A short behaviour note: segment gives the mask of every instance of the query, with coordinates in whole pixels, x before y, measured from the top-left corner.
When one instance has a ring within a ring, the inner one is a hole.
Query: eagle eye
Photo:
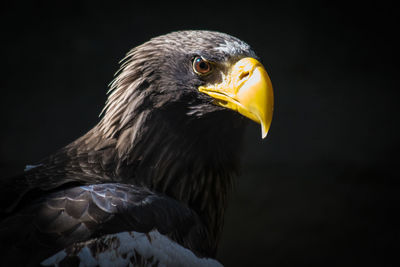
[[[193,69],[196,74],[201,75],[205,75],[209,73],[211,71],[212,67],[211,63],[199,56],[198,56],[194,58],[193,63]]]

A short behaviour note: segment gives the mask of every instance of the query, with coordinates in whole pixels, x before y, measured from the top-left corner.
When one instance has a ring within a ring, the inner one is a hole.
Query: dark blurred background
[[[58,5],[42,1],[26,3],[3,3],[0,16],[1,28],[1,106],[0,166],[1,175],[8,176],[21,172],[26,164],[34,163],[83,134],[97,123],[99,114],[106,99],[107,84],[111,81],[121,59],[129,49],[155,36],[182,29],[208,29],[229,33],[249,43],[258,53],[270,74],[275,90],[276,104],[273,124],[267,139],[260,140],[260,128],[253,124],[248,128],[243,171],[232,195],[218,259],[227,266],[399,266],[399,192],[398,89],[398,11],[388,2],[335,2],[280,1],[215,3],[211,1],[198,1],[175,6],[151,1],[146,5],[130,1],[102,4],[97,1]]]

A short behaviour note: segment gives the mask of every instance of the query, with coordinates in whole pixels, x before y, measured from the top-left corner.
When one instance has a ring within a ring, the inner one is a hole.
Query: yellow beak
[[[207,94],[214,98],[217,105],[234,110],[256,122],[261,124],[262,138],[266,137],[270,127],[272,119],[274,102],[273,95],[273,91],[271,81],[263,65],[257,60],[253,58],[243,58],[233,65],[228,72],[221,83],[212,85],[200,86],[199,91]]]

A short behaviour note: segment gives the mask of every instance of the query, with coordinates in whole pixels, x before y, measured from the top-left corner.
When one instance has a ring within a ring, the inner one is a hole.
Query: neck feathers
[[[224,213],[229,192],[231,188],[233,178],[238,174],[243,126],[234,122],[238,119],[231,113],[218,112],[202,118],[187,118],[187,114],[178,108],[170,107],[166,110],[160,109],[147,110],[141,108],[141,112],[136,112],[134,117],[120,129],[113,126],[107,126],[104,119],[85,136],[71,146],[77,149],[85,147],[79,155],[91,155],[93,162],[101,162],[104,171],[113,181],[144,186],[167,195],[185,203],[197,212],[204,221],[217,244],[222,229]],[[237,124],[236,130],[231,128]]]

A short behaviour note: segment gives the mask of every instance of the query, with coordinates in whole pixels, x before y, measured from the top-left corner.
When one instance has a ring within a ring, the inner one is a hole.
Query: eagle
[[[0,246],[1,262],[21,266],[221,266],[215,258],[222,231],[227,200],[234,178],[238,175],[243,145],[243,135],[246,124],[251,120],[261,125],[261,134],[264,139],[271,125],[273,109],[273,90],[269,76],[253,49],[246,43],[228,34],[213,31],[191,30],[174,32],[153,38],[128,52],[110,86],[107,100],[98,124],[80,138],[33,165],[28,165],[23,173],[18,176],[0,179]]]

